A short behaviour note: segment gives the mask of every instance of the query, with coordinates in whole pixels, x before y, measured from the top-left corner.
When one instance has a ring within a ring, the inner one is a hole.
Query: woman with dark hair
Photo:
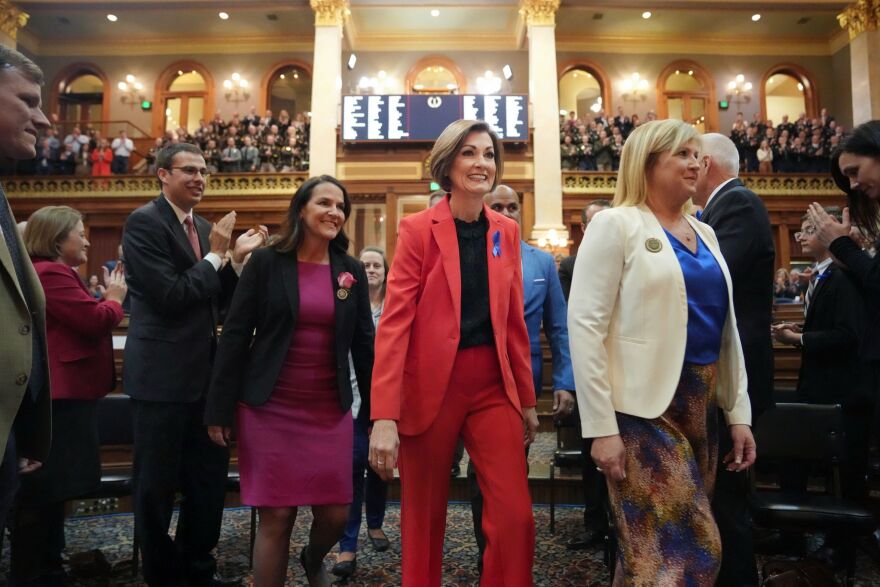
[[[876,244],[880,238],[880,120],[874,120],[862,124],[854,129],[852,133],[831,156],[831,172],[837,186],[846,193],[848,206],[843,211],[842,221],[838,221],[817,203],[811,204],[808,211],[811,224],[816,227],[816,235],[822,244],[829,249],[834,258],[849,274],[861,289],[866,305],[866,322],[860,342],[859,355],[862,360],[872,364],[875,375],[875,387],[880,378],[880,255],[872,256],[860,247],[862,238]]]
[[[359,417],[361,404],[356,378],[352,376],[352,387],[354,394],[354,402],[352,409],[354,421],[353,497],[349,518],[343,537],[340,541],[340,553],[331,573],[342,578],[349,577],[356,571],[356,558],[358,539],[362,518],[362,507],[366,508],[367,536],[374,549],[379,552],[387,551],[390,547],[390,543],[382,528],[385,512],[387,492],[387,485],[369,466],[367,460],[369,439],[368,428]],[[378,325],[384,306],[387,276],[389,267],[385,253],[381,248],[369,246],[363,249],[360,255],[367,276],[374,327]]]
[[[361,400],[359,418],[368,419],[374,331],[366,273],[361,262],[346,254],[349,242],[343,228],[352,206],[344,186],[333,177],[322,175],[305,181],[292,198],[285,224],[273,245],[255,251],[241,275],[220,339],[204,417],[212,440],[223,447],[229,441],[234,420],[237,430],[242,502],[258,508],[260,517],[254,553],[254,582],[257,587],[282,586],[285,580],[290,536],[299,506],[310,505],[314,516],[308,544],[299,555],[310,586],[330,586],[331,580],[322,560],[343,533],[352,499],[352,465],[353,441],[350,409],[353,399],[348,357],[350,351]]]
[[[369,459],[371,467],[386,481],[393,478],[400,448],[402,564],[403,586],[440,586],[442,575],[442,558],[450,471],[457,439],[461,436],[474,463],[485,503],[482,527],[486,540],[481,585],[531,586],[535,529],[528,486],[524,445],[533,442],[537,426],[529,341],[525,323],[519,229],[518,224],[484,205],[483,196],[495,188],[504,168],[499,138],[487,123],[461,119],[450,124],[439,136],[431,152],[431,174],[448,195],[433,207],[400,221],[396,253],[377,344]]]
[[[28,220],[23,238],[46,297],[47,343],[52,402],[52,447],[42,467],[22,478],[17,507],[13,515],[10,581],[13,585],[63,585],[62,551],[65,544],[64,534],[65,502],[96,490],[100,483],[100,460],[96,409],[98,400],[113,390],[116,381],[113,358],[112,330],[123,318],[122,303],[128,293],[122,264],[111,273],[104,269],[106,289],[99,300],[91,294],[75,269],[87,261],[89,243],[85,236],[81,213],[66,206],[48,206],[35,211]]]

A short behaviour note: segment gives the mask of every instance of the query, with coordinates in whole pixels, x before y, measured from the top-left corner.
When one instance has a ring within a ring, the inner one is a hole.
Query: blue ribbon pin
[[[493,234],[492,241],[493,239],[493,246],[492,251],[493,257],[501,257],[501,236],[500,231],[496,230]]]

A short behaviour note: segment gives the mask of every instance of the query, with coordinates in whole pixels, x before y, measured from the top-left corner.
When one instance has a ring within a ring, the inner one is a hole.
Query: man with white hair
[[[738,179],[739,155],[734,143],[724,135],[713,133],[702,136],[701,162],[694,203],[703,208],[700,219],[711,226],[715,231],[732,279],[734,310],[743,350],[748,380],[748,388],[754,425],[761,413],[773,405],[773,357],[772,342],[768,334],[771,325],[775,250],[769,217],[762,200]],[[721,535],[723,558],[716,586],[757,586],[759,582],[754,555],[751,524],[746,500],[747,490],[746,477],[728,471],[720,459],[712,509]],[[719,439],[719,454],[726,454],[732,446],[729,434],[722,432]]]

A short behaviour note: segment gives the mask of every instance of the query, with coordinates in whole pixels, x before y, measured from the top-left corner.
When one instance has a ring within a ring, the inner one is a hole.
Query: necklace
[[[691,244],[693,241],[693,230],[683,217],[679,217],[675,224],[667,229],[670,232],[681,241]],[[679,228],[683,220],[684,222],[684,229]]]

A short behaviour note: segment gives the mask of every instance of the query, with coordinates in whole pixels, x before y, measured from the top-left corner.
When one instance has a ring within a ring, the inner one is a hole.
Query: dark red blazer
[[[456,229],[447,198],[433,207],[400,221],[395,257],[388,277],[386,299],[376,338],[372,387],[371,419],[396,419],[400,434],[415,435],[425,431],[436,417],[447,389],[460,341],[461,297],[460,261]],[[505,392],[516,409],[535,406],[536,402],[530,362],[530,345],[524,318],[522,273],[519,228],[517,223],[483,206],[489,225],[487,236],[490,311],[497,354],[501,368]],[[496,232],[500,247],[497,255],[492,254]]]
[[[47,341],[52,399],[97,399],[112,391],[115,385],[115,375],[112,342],[112,330],[123,318],[123,308],[116,302],[96,299],[88,291],[78,274],[72,268],[51,260],[33,258],[33,262],[46,296]]]

